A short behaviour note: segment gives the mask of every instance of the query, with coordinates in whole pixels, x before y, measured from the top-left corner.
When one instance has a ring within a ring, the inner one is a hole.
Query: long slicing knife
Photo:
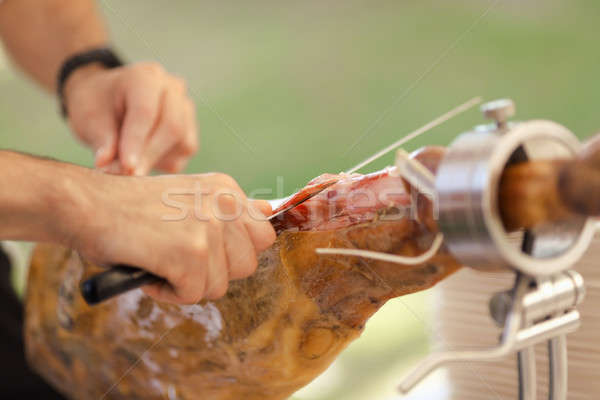
[[[149,284],[165,282],[163,278],[148,272],[141,268],[122,264],[118,264],[113,266],[109,269],[82,282],[80,286],[81,293],[86,302],[90,305],[95,305],[113,297]],[[313,187],[284,199],[271,201],[273,208],[283,205],[292,200],[292,202],[267,218],[267,220],[271,220],[293,209],[313,197],[317,195],[338,181],[335,178],[323,184]]]

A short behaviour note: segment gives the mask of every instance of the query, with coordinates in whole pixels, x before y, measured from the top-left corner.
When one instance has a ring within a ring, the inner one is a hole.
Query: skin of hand
[[[181,171],[198,148],[198,138],[194,103],[188,96],[185,81],[168,73],[157,63],[139,63],[112,69],[107,69],[93,65],[76,70],[67,80],[65,86],[65,103],[67,108],[70,127],[77,136],[95,152],[95,166],[108,172],[135,175],[145,175],[155,168],[172,174]]]
[[[257,268],[257,255],[273,243],[276,235],[272,226],[264,217],[272,212],[266,201],[249,201],[235,181],[227,175],[216,173],[196,175],[169,175],[146,177],[131,177],[108,174],[68,164],[0,150],[0,187],[7,189],[0,192],[0,240],[24,240],[56,243],[78,250],[84,257],[101,265],[126,264],[138,266],[168,280],[168,284],[158,284],[144,288],[145,292],[159,301],[183,304],[193,304],[204,298],[215,299],[226,293],[228,281],[248,277]]]
[[[168,74],[156,63],[141,63],[108,70],[96,64],[78,68],[67,79],[65,90],[70,125],[77,136],[96,152],[96,165],[114,173],[146,175],[153,167],[168,172],[176,172],[183,169],[187,160],[198,149],[194,106],[187,96],[184,81]],[[3,45],[15,63],[25,73],[50,93],[56,93],[57,75],[65,60],[75,54],[95,48],[109,46],[110,40],[101,13],[95,0],[9,0],[0,2],[0,35]]]
[[[139,266],[168,280],[169,284],[154,284],[144,288],[145,293],[159,301],[182,304],[193,304],[203,299],[217,299],[225,294],[230,280],[245,278],[253,273],[257,266],[257,255],[271,245],[275,239],[274,229],[264,216],[272,213],[269,204],[263,201],[249,201],[233,179],[225,174],[212,173],[199,175],[180,175],[149,177],[124,177],[105,174],[101,185],[94,189],[94,209],[82,212],[88,216],[85,228],[76,234],[70,244],[85,257],[103,264],[122,263]]]
[[[146,290],[159,300],[181,303],[193,303],[203,297],[212,298],[226,292],[227,280],[247,276],[256,268],[256,254],[274,242],[275,234],[270,223],[250,215],[255,206],[267,215],[271,209],[265,201],[248,205],[246,213],[233,220],[218,218],[211,213],[217,204],[226,209],[233,207],[232,201],[218,194],[225,188],[237,193],[235,204],[245,204],[245,196],[231,178],[221,174],[143,178],[128,178],[103,174],[66,164],[0,151],[0,187],[20,189],[0,191],[0,240],[7,239],[53,242],[75,248],[96,261],[104,264],[125,263],[140,266],[169,280],[169,285],[151,287]],[[96,151],[96,165],[116,173],[144,175],[154,167],[170,172],[180,171],[198,146],[193,103],[187,97],[184,83],[154,63],[141,63],[108,70],[94,64],[79,68],[68,78],[64,89],[70,124],[76,134]],[[50,93],[56,93],[56,77],[64,60],[81,51],[106,46],[109,40],[102,18],[93,0],[9,0],[0,2],[0,34],[4,47],[22,70]],[[175,221],[161,220],[161,213],[172,210],[161,197],[172,188],[184,188],[192,184],[208,191],[199,206],[186,195],[182,201],[194,210],[201,209],[208,219],[199,220],[194,213]]]

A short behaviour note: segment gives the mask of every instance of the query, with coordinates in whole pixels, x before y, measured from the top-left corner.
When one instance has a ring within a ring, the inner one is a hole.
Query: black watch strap
[[[119,57],[109,48],[97,48],[74,54],[66,59],[61,66],[57,79],[57,92],[60,103],[62,115],[65,117],[68,115],[68,111],[66,107],[64,96],[64,89],[65,83],[70,75],[77,69],[86,65],[93,63],[99,63],[108,68],[114,68],[122,66],[123,63]]]

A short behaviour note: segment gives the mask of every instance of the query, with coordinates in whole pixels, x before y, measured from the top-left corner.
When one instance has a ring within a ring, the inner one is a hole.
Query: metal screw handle
[[[484,104],[481,106],[481,110],[484,116],[489,119],[496,121],[498,127],[502,127],[506,126],[508,119],[515,115],[516,110],[515,103],[510,99],[499,99]]]

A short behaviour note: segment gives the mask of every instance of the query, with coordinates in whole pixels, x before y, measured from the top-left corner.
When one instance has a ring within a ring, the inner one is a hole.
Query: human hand
[[[72,235],[72,241],[66,244],[76,249],[85,257],[101,264],[125,264],[138,266],[169,281],[144,287],[146,293],[159,301],[184,304],[193,304],[204,298],[215,299],[225,295],[229,280],[245,278],[254,272],[257,266],[257,255],[275,241],[274,229],[264,216],[272,212],[266,201],[249,201],[233,179],[223,174],[183,175],[148,177],[123,177],[96,173],[86,186],[91,193],[84,197],[92,200],[83,202],[94,206],[82,212],[84,220],[77,223],[85,228]]]
[[[92,65],[78,69],[66,80],[64,93],[70,126],[76,135],[95,152],[95,166],[130,175],[145,175],[154,168],[172,173],[181,171],[198,148],[198,141],[194,103],[188,97],[184,81],[167,73],[158,63],[139,63],[112,69],[106,69],[96,65]]]

